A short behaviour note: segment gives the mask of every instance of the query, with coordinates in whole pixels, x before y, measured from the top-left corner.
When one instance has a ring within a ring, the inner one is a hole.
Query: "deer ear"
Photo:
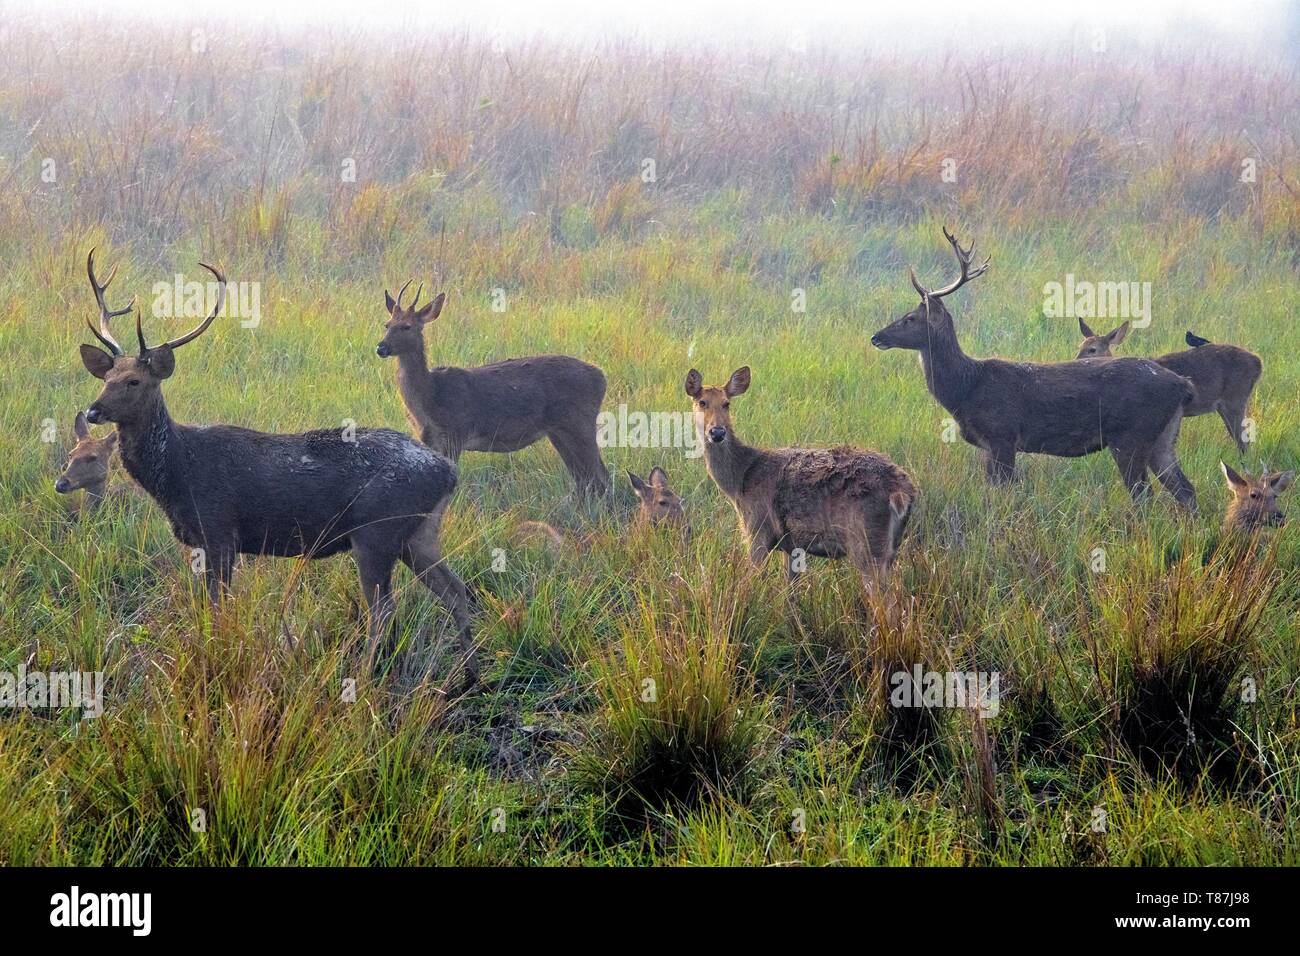
[[[648,490],[646,483],[639,476],[632,472],[627,472],[630,484],[634,491],[640,496]]]
[[[1295,471],[1287,471],[1269,476],[1268,480],[1275,493],[1280,493],[1286,490],[1290,486],[1294,479],[1295,475]]]
[[[1220,464],[1224,475],[1230,487],[1234,492],[1238,490],[1243,490],[1248,487],[1248,482],[1239,474],[1229,466],[1221,461]]]
[[[1081,317],[1078,321],[1079,328],[1082,335],[1087,338],[1093,337],[1095,333],[1093,331]]]
[[[445,303],[446,295],[440,292],[430,303],[415,313],[414,317],[417,321],[426,322],[438,318]]]
[[[90,436],[90,429],[85,415],[83,411],[78,411],[74,420],[74,433],[78,439],[84,439]]]
[[[668,481],[666,473],[661,467],[655,466],[648,475],[649,483],[656,488],[667,489],[668,485]]]
[[[700,374],[695,368],[689,369],[684,388],[686,394],[693,398],[698,398],[702,390],[702,378]]]
[[[384,292],[386,309],[391,316],[394,310],[396,302],[386,288]]]
[[[733,372],[725,388],[725,392],[728,397],[733,397],[744,393],[749,388],[750,382],[750,370],[748,366],[744,366]]]
[[[1126,321],[1108,333],[1106,337],[1110,344],[1117,345],[1121,343],[1127,335],[1130,328],[1130,321]]]
[[[155,377],[159,379],[166,379],[173,374],[175,367],[174,353],[170,346],[162,345],[148,350],[141,359]]]
[[[96,378],[104,379],[113,366],[114,360],[110,354],[97,347],[84,344],[79,347],[84,367]]]
[[[116,447],[118,439],[118,433],[114,429],[105,437],[104,441],[107,447],[111,450]]]

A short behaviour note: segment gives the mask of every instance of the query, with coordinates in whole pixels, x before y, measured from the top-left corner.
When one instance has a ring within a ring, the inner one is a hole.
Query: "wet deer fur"
[[[730,400],[748,390],[751,370],[745,366],[734,372],[724,386],[705,386],[698,370],[690,369],[685,381],[685,393],[692,399],[696,429],[703,444],[707,473],[736,509],[753,564],[758,565],[774,550],[784,553],[787,576],[798,576],[792,554],[798,549],[809,555],[835,559],[849,557],[869,591],[886,579],[919,492],[905,472],[880,453],[849,446],[820,449],[791,448],[763,449],[744,444],[735,433],[730,416]]]
[[[418,305],[420,289],[409,307],[401,304],[408,283],[395,299],[385,290],[386,307],[390,316],[376,351],[379,356],[398,358],[397,384],[413,428],[425,444],[456,462],[463,451],[514,452],[545,437],[550,440],[582,493],[607,494],[611,481],[598,451],[596,421],[606,390],[606,377],[599,368],[568,356],[548,355],[518,358],[472,368],[428,367],[423,333],[425,326],[439,316],[447,298],[442,292],[422,308]]]
[[[1131,495],[1139,501],[1150,497],[1149,470],[1186,509],[1195,511],[1195,491],[1178,464],[1176,445],[1183,413],[1195,396],[1188,380],[1149,359],[1121,358],[1047,364],[972,358],[962,350],[943,298],[986,271],[989,263],[970,269],[971,248],[963,249],[945,228],[944,234],[957,257],[961,275],[942,290],[926,290],[911,271],[911,283],[922,299],[917,307],[876,333],[871,340],[878,349],[904,348],[919,351],[928,391],[956,420],[963,440],[983,450],[989,482],[1002,483],[1015,477],[1015,457],[1022,452],[1075,458],[1108,448]]]
[[[218,269],[204,265],[218,281],[217,305],[197,328],[183,337],[153,347],[146,344],[137,311],[138,356],[130,357],[112,336],[108,320],[115,314],[103,304],[103,285],[95,280],[92,251],[87,268],[101,311],[100,327],[90,329],[105,349],[83,344],[80,355],[87,370],[105,384],[85,415],[90,423],[115,422],[121,458],[128,472],[166,512],[177,540],[191,548],[202,548],[209,598],[215,603],[231,579],[236,554],[323,558],[348,550],[354,556],[367,605],[372,648],[387,631],[394,611],[390,573],[399,559],[449,608],[455,620],[466,665],[465,684],[472,684],[477,674],[463,584],[442,560],[438,533],[443,512],[457,482],[456,465],[411,438],[389,429],[321,430],[295,434],[270,434],[228,425],[198,426],[176,423],[168,413],[161,386],[175,369],[174,351],[204,332],[222,310],[226,281]]]
[[[1244,421],[1247,405],[1262,372],[1262,360],[1251,351],[1230,345],[1213,343],[1188,331],[1185,337],[1189,349],[1156,357],[1152,360],[1191,381],[1196,391],[1195,399],[1185,408],[1184,416],[1197,416],[1214,412],[1219,415],[1240,453],[1245,455],[1247,443],[1244,436]],[[1112,357],[1112,347],[1122,343],[1131,325],[1127,321],[1104,335],[1098,335],[1080,318],[1079,327],[1084,338],[1077,355],[1078,359]]]

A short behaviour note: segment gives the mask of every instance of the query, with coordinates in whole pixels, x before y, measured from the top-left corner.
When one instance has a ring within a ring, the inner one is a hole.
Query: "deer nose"
[[[85,412],[86,421],[92,424],[96,424],[100,422],[102,417],[100,409],[96,402]]]
[[[376,347],[376,354],[380,357],[389,357],[390,351],[386,343],[381,341]]]
[[[876,333],[870,340],[872,345],[877,348],[883,350],[887,348],[882,341],[880,333]]]
[[[1272,519],[1272,524],[1275,526],[1281,526],[1285,524],[1285,516],[1281,513],[1276,513]]]
[[[70,490],[70,483],[66,477],[61,477],[55,481],[55,491],[61,494],[66,493]]]
[[[726,436],[726,428],[719,426],[713,426],[708,433],[710,440],[715,443],[718,443],[724,440]]]

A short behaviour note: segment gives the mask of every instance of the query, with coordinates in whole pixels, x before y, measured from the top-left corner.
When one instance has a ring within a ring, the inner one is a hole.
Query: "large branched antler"
[[[922,298],[941,298],[954,292],[968,282],[984,274],[990,265],[991,257],[986,257],[985,262],[973,270],[970,266],[974,245],[973,240],[968,248],[963,250],[955,236],[944,226],[943,234],[952,247],[957,258],[960,268],[960,276],[942,289],[927,290],[921,286],[913,269],[909,268],[911,282]]]
[[[222,310],[225,300],[227,280],[223,273],[216,268],[206,263],[199,264],[214,275],[218,282],[217,302],[211,312],[200,325],[188,333],[178,338],[170,340],[155,348],[163,348],[174,349],[186,344],[201,335],[212,323]],[[146,342],[142,329],[140,312],[136,312],[136,330],[141,356],[150,349]]]
[[[124,350],[114,337],[109,324],[111,319],[129,313],[134,305],[134,296],[124,309],[110,310],[106,303],[104,293],[117,274],[117,265],[112,268],[107,279],[102,284],[96,278],[93,261],[95,250],[93,247],[88,254],[87,265],[87,274],[95,296],[100,313],[99,329],[87,319],[88,326],[97,339],[115,356],[124,356]]]

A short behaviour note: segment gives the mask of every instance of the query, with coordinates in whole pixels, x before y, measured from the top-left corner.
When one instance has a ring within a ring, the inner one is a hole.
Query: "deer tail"
[[[537,521],[526,521],[519,524],[516,529],[518,534],[523,537],[531,536],[539,536],[544,539],[548,547],[554,555],[559,555],[565,547],[565,539],[561,532],[548,523]]]
[[[1211,341],[1202,337],[1195,335],[1192,331],[1188,330],[1185,335],[1185,341],[1188,346],[1194,348],[1200,347],[1211,343]]]
[[[888,529],[891,552],[896,553],[898,549],[916,498],[915,492],[897,490],[890,494],[889,499],[890,516]]]

